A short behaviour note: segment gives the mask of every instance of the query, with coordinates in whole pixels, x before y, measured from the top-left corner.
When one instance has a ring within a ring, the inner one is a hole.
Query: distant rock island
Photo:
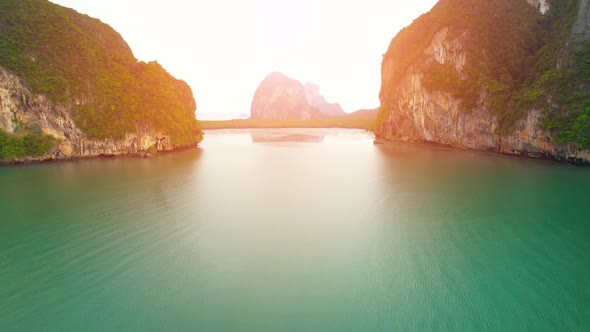
[[[20,162],[108,155],[139,154],[196,145],[202,139],[202,132],[195,117],[196,103],[190,87],[184,82],[173,77],[155,61],[147,63],[138,61],[127,44],[115,30],[98,20],[44,0],[5,0],[0,6],[0,96],[0,162]]]
[[[311,106],[316,108],[323,114],[331,116],[341,116],[346,114],[342,108],[339,103],[330,103],[326,101],[324,97],[320,93],[320,87],[312,83],[309,82],[304,85],[305,93],[308,102]]]
[[[304,86],[298,81],[279,72],[273,72],[266,77],[255,91],[254,97],[251,106],[251,119],[266,120],[308,120],[321,118],[321,114],[318,109],[310,105],[307,98]]]

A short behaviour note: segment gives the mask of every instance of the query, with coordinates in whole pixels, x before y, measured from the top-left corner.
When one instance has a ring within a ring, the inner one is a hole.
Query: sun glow
[[[270,0],[230,1],[197,1],[175,0],[164,1],[70,0],[51,0],[57,3],[97,18],[110,25],[122,35],[140,60],[156,60],[175,76],[186,81],[192,87],[198,106],[198,114],[248,114],[255,89],[265,76],[272,71],[280,71],[304,83],[308,80],[319,85],[322,93],[328,101],[340,103],[346,112],[350,112],[363,108],[377,107],[380,84],[380,67],[382,55],[397,32],[435,4],[435,0],[407,2],[386,2],[379,0],[348,2],[330,0],[274,1]]]

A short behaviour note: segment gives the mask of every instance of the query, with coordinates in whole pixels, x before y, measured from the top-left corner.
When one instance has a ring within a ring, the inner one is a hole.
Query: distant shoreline
[[[375,122],[371,119],[367,120],[365,119],[343,118],[334,117],[330,118],[310,120],[266,120],[244,119],[222,120],[200,120],[201,129],[205,130],[216,129],[255,129],[259,128],[268,129],[291,128],[333,128],[356,129],[362,129],[373,132],[375,128]]]

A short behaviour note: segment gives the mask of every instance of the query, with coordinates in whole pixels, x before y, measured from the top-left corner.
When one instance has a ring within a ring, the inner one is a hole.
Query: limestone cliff
[[[339,103],[330,103],[326,101],[324,97],[320,92],[319,86],[309,82],[304,85],[305,93],[308,103],[312,106],[316,108],[323,114],[331,116],[341,116],[346,114],[342,108]]]
[[[3,0],[0,4],[0,120],[0,158],[2,162],[15,162],[65,159],[105,155],[145,154],[149,151],[166,151],[185,146],[195,146],[203,138],[195,116],[196,104],[189,86],[184,82],[174,78],[155,62],[146,63],[137,61],[126,43],[116,31],[100,21],[43,0]],[[45,142],[53,142],[49,149],[36,149],[35,155],[27,153],[39,137],[50,137],[56,138]]]
[[[306,98],[304,87],[301,83],[278,72],[273,72],[264,79],[256,90],[254,96],[251,107],[251,119],[282,120],[307,120],[321,117],[320,112],[309,104]]]
[[[570,140],[558,140],[547,119],[564,111],[559,105],[554,82],[550,82],[557,74],[565,60],[572,52],[572,37],[559,40],[556,32],[551,31],[551,24],[562,18],[555,14],[553,6],[565,13],[567,1],[527,0],[495,0],[483,3],[477,0],[441,0],[431,11],[418,19],[394,38],[382,62],[382,85],[380,95],[381,104],[376,133],[377,137],[385,139],[422,140],[461,148],[494,151],[503,153],[538,157],[542,156],[575,162],[590,162],[590,155],[583,136],[590,134],[585,126],[583,135],[569,135]],[[588,33],[589,11],[585,0],[576,2],[578,20],[568,31],[579,36]],[[523,27],[515,33],[513,23],[515,13],[521,15],[519,24]],[[464,18],[474,13],[478,14],[473,21]],[[532,14],[523,4],[539,11]],[[576,112],[574,118],[587,121]],[[546,50],[556,49],[554,57]],[[544,72],[539,68],[543,65],[548,66]],[[547,30],[534,31],[537,26]],[[409,43],[419,44],[414,49]]]
[[[578,10],[576,20],[573,27],[573,37],[575,38],[586,39],[590,38],[590,4],[588,0],[578,0]]]
[[[93,139],[86,136],[76,125],[71,115],[71,106],[59,106],[52,103],[43,95],[32,93],[19,77],[0,67],[0,129],[7,133],[12,133],[16,131],[19,124],[34,125],[40,127],[43,133],[51,135],[59,140],[57,144],[45,154],[38,156],[28,156],[10,159],[11,162],[38,161],[66,159],[107,155],[122,155],[142,152],[146,152],[151,148],[160,151],[169,151],[177,147],[172,142],[170,135],[153,129],[148,125],[137,123],[135,132],[126,133],[123,139]]]

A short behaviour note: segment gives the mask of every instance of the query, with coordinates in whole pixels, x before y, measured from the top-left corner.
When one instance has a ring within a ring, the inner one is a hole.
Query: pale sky
[[[50,0],[101,20],[116,29],[127,42],[139,60],[148,61],[156,60],[174,76],[187,82],[192,88],[197,104],[197,114],[231,114],[250,113],[250,106],[255,90],[266,75],[274,71],[279,71],[304,83],[312,82],[320,86],[320,91],[329,102],[339,102],[347,113],[364,108],[373,108],[379,106],[380,72],[381,59],[391,40],[399,30],[430,9],[438,0],[395,1],[391,0],[294,0],[290,1],[272,0],[216,0],[208,1],[192,0]]]

